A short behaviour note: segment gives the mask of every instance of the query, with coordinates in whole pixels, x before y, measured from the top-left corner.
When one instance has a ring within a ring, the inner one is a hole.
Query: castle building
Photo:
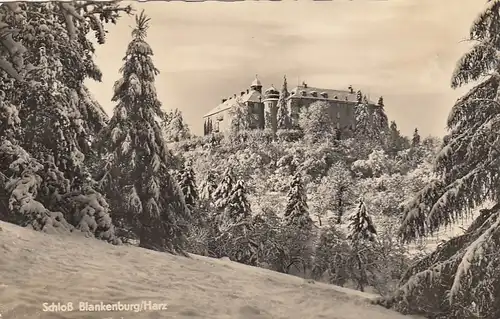
[[[268,127],[275,131],[277,127],[277,104],[281,93],[272,85],[262,93],[262,85],[257,76],[246,91],[241,91],[239,95],[235,94],[231,97],[223,99],[219,105],[204,115],[204,134],[207,135],[213,133],[226,131],[230,128],[231,122],[231,109],[240,103],[251,109],[251,111],[254,115],[254,122],[250,124],[252,129],[262,129]],[[326,101],[330,106],[329,111],[330,115],[335,121],[336,128],[342,131],[355,129],[355,121],[354,106],[359,103],[360,98],[350,85],[347,90],[342,90],[324,89],[310,86],[303,82],[302,84],[289,91],[289,95],[286,99],[287,106],[292,122],[292,126],[297,126],[301,109],[305,108],[317,101]],[[368,105],[375,106],[375,103],[368,101]]]

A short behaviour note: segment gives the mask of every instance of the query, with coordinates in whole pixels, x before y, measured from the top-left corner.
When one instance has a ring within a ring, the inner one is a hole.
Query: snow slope
[[[374,296],[343,288],[317,283],[309,283],[300,278],[226,261],[196,256],[190,259],[128,246],[115,247],[93,239],[39,233],[13,225],[0,222],[0,309],[1,319],[41,318],[68,319],[74,318],[97,319],[159,318],[248,319],[278,318],[297,319],[325,318],[330,319],[393,319],[416,318],[401,315],[368,303],[366,299]],[[103,303],[138,303],[142,301],[168,304],[168,309],[159,311],[125,312],[78,312],[78,302]],[[62,303],[73,302],[76,312],[43,312],[43,303]]]

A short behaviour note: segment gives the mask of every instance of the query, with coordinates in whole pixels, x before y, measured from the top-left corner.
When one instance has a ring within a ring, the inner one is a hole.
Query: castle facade
[[[257,76],[248,89],[241,91],[239,95],[235,94],[228,98],[222,99],[221,103],[213,109],[204,115],[204,134],[207,135],[213,133],[222,132],[228,130],[231,124],[231,115],[230,110],[239,103],[242,103],[249,108],[254,115],[255,120],[251,125],[251,129],[263,129],[267,126],[276,132],[277,124],[277,106],[280,95],[280,92],[272,86],[262,92],[262,85]],[[324,89],[310,86],[303,82],[302,85],[297,86],[290,91],[286,101],[289,115],[292,121],[292,126],[297,126],[300,112],[304,108],[306,108],[313,103],[319,101],[325,101],[330,105],[329,112],[332,119],[335,119],[336,128],[342,131],[351,130],[355,128],[355,107],[359,102],[359,97],[357,92],[350,86],[345,90]],[[369,105],[375,106],[375,103],[368,101]],[[266,120],[271,122],[266,124]]]

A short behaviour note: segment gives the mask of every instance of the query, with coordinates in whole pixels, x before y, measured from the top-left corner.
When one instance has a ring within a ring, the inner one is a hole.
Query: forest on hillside
[[[179,110],[166,110],[156,95],[155,78],[160,72],[153,64],[153,50],[146,38],[151,21],[144,12],[138,13],[119,2],[76,2],[7,3],[0,5],[0,197],[0,220],[48,233],[66,233],[99,239],[115,245],[132,245],[187,257],[191,253],[220,258],[357,289],[374,291],[382,295],[378,303],[405,313],[419,313],[431,318],[477,318],[496,319],[500,317],[498,185],[498,135],[500,19],[500,1],[490,1],[470,29],[471,49],[458,61],[451,87],[479,82],[453,106],[447,124],[450,132],[442,139],[420,136],[417,127],[412,137],[401,136],[396,123],[385,114],[383,97],[375,109],[369,108],[362,92],[358,92],[355,129],[347,134],[336,130],[321,101],[300,112],[299,127],[292,127],[284,101],[289,91],[284,81],[278,104],[278,130],[250,130],[251,114],[241,104],[233,109],[233,122],[228,132],[199,137],[192,135]],[[83,82],[88,79],[99,81],[103,75],[93,60],[95,45],[89,38],[93,36],[99,46],[110,36],[105,27],[128,14],[135,14],[136,23],[123,56],[123,66],[113,88],[114,112],[109,118]],[[425,254],[422,239],[467,216],[476,217],[462,235],[440,244],[433,253]],[[474,215],[474,211],[491,201],[494,205]]]

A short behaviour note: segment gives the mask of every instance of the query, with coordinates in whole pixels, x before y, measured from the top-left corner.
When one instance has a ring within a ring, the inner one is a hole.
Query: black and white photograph
[[[0,1],[0,319],[500,319],[500,0],[395,0],[171,1]]]

